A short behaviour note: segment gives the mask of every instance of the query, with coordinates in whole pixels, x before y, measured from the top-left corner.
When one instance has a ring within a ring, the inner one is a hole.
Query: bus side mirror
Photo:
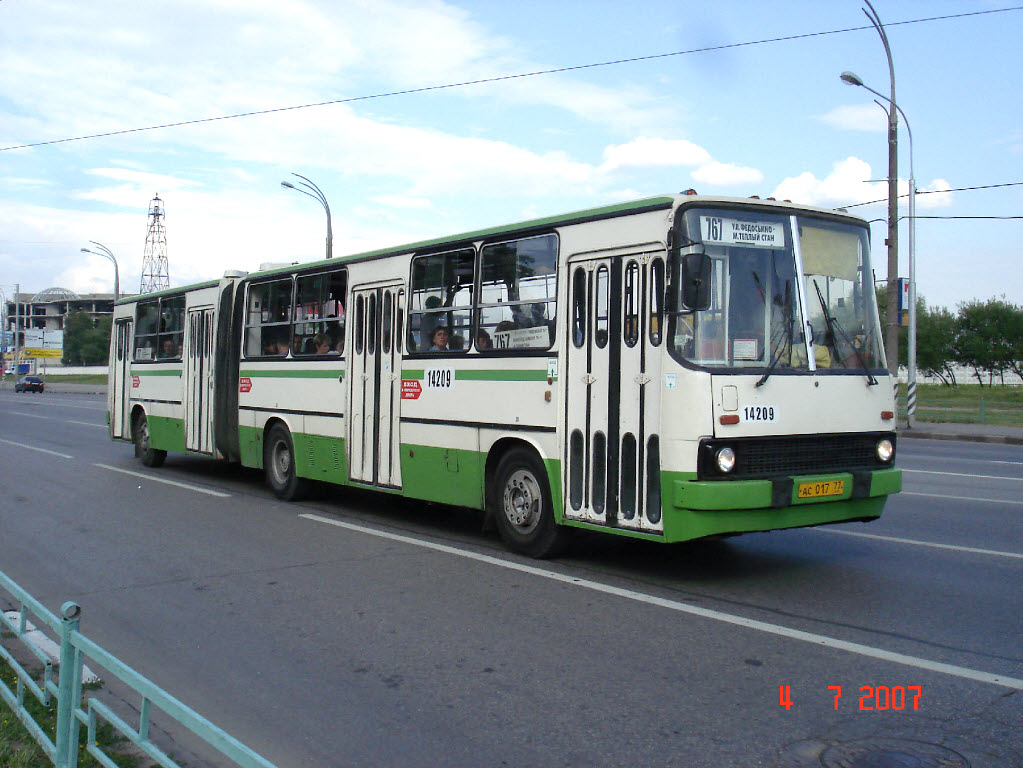
[[[688,253],[682,257],[681,292],[682,311],[699,311],[709,309],[711,304],[711,273],[712,261],[705,252]]]

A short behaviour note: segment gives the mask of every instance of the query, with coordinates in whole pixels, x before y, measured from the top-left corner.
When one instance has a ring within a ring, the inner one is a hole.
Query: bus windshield
[[[675,356],[702,367],[739,370],[762,369],[772,372],[819,370],[864,373],[884,366],[874,295],[866,228],[813,218],[727,209],[691,209],[685,213],[683,241],[705,252],[710,260],[710,307],[696,311],[682,310],[674,316],[671,350]],[[675,264],[676,275],[682,264]]]

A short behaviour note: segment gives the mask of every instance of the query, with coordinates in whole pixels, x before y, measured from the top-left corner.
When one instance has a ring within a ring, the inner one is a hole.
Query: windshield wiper
[[[795,319],[789,299],[790,286],[786,284],[784,323],[778,330],[778,334],[784,334],[787,330],[787,339],[779,337],[778,347],[762,377],[756,382],[755,387],[759,388],[764,385],[786,352],[791,355],[792,343]],[[771,338],[772,345],[775,339],[773,334]]]
[[[831,346],[837,356],[841,356],[838,344],[838,339],[836,332],[841,335],[841,339],[854,350],[858,360],[866,375],[869,385],[873,386],[878,383],[871,373],[859,347],[854,344],[837,319],[829,314],[827,305],[817,280],[812,280],[813,284],[817,293],[827,327],[827,332],[831,340]]]

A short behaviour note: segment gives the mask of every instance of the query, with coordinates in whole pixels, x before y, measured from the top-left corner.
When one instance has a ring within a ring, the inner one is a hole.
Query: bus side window
[[[627,263],[625,275],[624,309],[623,339],[628,348],[634,347],[640,338],[639,320],[641,290],[640,281],[640,271],[638,263],[633,260]]]
[[[586,337],[586,323],[587,319],[586,302],[587,283],[585,270],[578,266],[573,273],[572,326],[572,340],[575,347],[580,348],[584,345]]]
[[[248,288],[245,323],[246,327],[246,356],[253,357],[272,355],[284,355],[291,343],[292,327],[292,278],[288,278],[252,284]]]
[[[554,343],[557,325],[557,306],[556,302],[558,235],[550,234],[485,245],[481,252],[481,289],[479,299],[479,328],[490,335],[493,349],[549,349]]]
[[[364,338],[364,297],[360,295],[356,298],[355,317],[355,352],[359,355],[363,354]]]
[[[411,290],[406,342],[408,352],[428,352],[434,345],[434,336],[441,327],[447,331],[446,345],[432,351],[447,352],[465,351],[471,344],[471,322],[475,281],[475,252],[472,248],[431,254],[414,257],[412,264]]]
[[[140,301],[137,306],[133,360],[138,361],[146,361],[155,360],[160,316],[159,299],[154,299],[149,301]]]
[[[598,268],[596,277],[595,316],[595,342],[597,347],[602,349],[607,346],[608,340],[609,316],[609,271],[606,265],[602,265]]]
[[[663,303],[665,294],[664,279],[664,259],[656,258],[651,261],[651,272],[649,305],[650,309],[649,326],[649,335],[651,346],[660,346],[662,336],[663,312]]]

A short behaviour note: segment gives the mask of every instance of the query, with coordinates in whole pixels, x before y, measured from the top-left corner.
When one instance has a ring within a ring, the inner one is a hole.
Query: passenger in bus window
[[[178,357],[180,353],[179,352],[178,345],[172,336],[167,336],[162,342],[160,356],[162,358],[171,358]]]
[[[330,353],[332,345],[330,336],[326,334],[319,334],[314,337],[314,348],[315,354],[322,355]]]
[[[421,326],[420,331],[421,349],[427,349],[431,343],[434,331],[441,319],[441,315],[433,313],[430,313],[421,315]],[[428,296],[425,302],[426,309],[436,309],[441,307],[442,303],[440,298],[436,296]]]
[[[264,331],[264,354],[272,356],[285,356],[288,352],[288,343],[285,337],[280,334],[280,332],[272,329],[268,329]]]
[[[491,350],[491,338],[488,332],[481,327],[478,331],[476,339],[476,346],[477,350],[482,351]]]
[[[449,333],[446,326],[437,326],[433,331],[431,337],[432,345],[428,351],[449,351]]]

